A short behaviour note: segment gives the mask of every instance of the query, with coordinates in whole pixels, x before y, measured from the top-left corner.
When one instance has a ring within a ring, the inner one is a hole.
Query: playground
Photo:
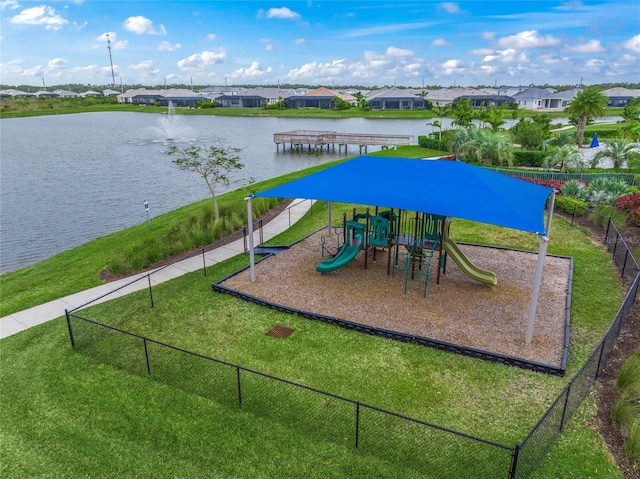
[[[326,227],[291,247],[256,264],[256,281],[251,283],[249,270],[245,270],[219,283],[224,287],[291,309],[337,318],[359,324],[421,337],[558,367],[561,363],[565,336],[566,309],[571,265],[568,258],[548,256],[545,262],[535,322],[535,331],[531,344],[526,345],[524,339],[537,253],[464,244],[456,244],[467,260],[479,268],[494,273],[499,285],[493,287],[471,277],[453,261],[448,262],[445,273],[436,282],[438,261],[431,260],[428,285],[425,295],[422,282],[410,282],[405,285],[405,274],[388,274],[389,251],[377,251],[375,263],[372,253],[361,250],[346,264],[329,273],[320,273],[316,269],[323,261],[323,238],[328,242]]]

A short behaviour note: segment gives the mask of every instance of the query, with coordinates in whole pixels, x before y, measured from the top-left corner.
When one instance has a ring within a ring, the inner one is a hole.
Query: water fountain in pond
[[[150,127],[149,129],[153,136],[153,141],[158,141],[163,143],[168,142],[175,142],[188,141],[194,137],[194,132],[192,128],[188,126],[182,116],[175,113],[175,109],[172,103],[169,103],[169,106],[167,114],[162,116],[158,121],[158,125]]]

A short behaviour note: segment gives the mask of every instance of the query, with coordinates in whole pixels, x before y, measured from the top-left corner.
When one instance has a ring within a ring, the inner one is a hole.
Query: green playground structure
[[[349,264],[361,250],[365,252],[364,269],[367,269],[369,249],[373,249],[373,259],[375,263],[377,248],[387,249],[387,274],[395,274],[396,270],[403,271],[405,278],[405,294],[409,282],[416,281],[424,284],[423,294],[426,295],[431,261],[436,251],[438,252],[438,273],[437,282],[440,283],[440,272],[445,273],[447,257],[451,257],[461,271],[471,278],[488,286],[495,286],[497,282],[496,275],[475,265],[449,237],[450,219],[436,214],[422,213],[409,214],[401,210],[389,210],[378,213],[377,207],[375,215],[370,214],[369,209],[364,213],[353,212],[352,220],[347,221],[345,213],[343,222],[344,244],[333,258],[323,260],[315,269],[321,273],[332,272]],[[322,241],[322,253],[331,251],[325,245],[323,236]]]
[[[451,257],[461,270],[468,276],[473,279],[489,286],[497,286],[497,279],[495,273],[480,268],[470,261],[468,257],[463,253],[459,247],[453,240],[446,238],[443,243],[443,250],[447,253],[447,257]]]
[[[364,238],[365,230],[365,225],[356,221],[346,221],[345,242],[334,258],[323,260],[315,269],[321,273],[326,273],[334,271],[343,267],[351,262],[363,248],[365,244]]]

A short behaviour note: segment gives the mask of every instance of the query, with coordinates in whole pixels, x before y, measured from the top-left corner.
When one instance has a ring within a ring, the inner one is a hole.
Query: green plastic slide
[[[341,249],[335,257],[323,261],[317,265],[316,270],[321,273],[331,272],[341,268],[351,262],[363,248],[364,242],[362,233],[358,232],[354,234],[354,241],[348,241],[344,243]]]
[[[451,257],[462,271],[471,278],[489,286],[493,286],[497,285],[497,281],[495,273],[481,269],[471,262],[468,257],[464,254],[456,243],[448,238],[444,240],[443,247],[444,251]]]

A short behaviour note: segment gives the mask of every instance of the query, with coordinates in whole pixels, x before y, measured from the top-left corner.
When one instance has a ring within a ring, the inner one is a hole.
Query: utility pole
[[[111,44],[109,34],[107,31],[106,35],[107,39],[108,47],[110,62],[112,77],[112,86],[115,90],[116,87],[114,70],[113,65],[111,49]]]

